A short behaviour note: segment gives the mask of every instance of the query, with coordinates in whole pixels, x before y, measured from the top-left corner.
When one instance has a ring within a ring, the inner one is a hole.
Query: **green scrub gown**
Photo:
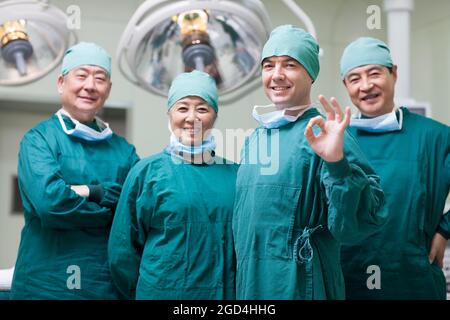
[[[387,133],[371,133],[351,128],[355,136],[376,172],[380,175],[382,187],[385,193],[389,211],[387,223],[374,234],[360,242],[344,246],[342,252],[342,262],[346,284],[347,296],[352,299],[446,299],[446,284],[444,275],[438,264],[429,264],[428,255],[434,234],[439,230],[446,238],[450,238],[450,214],[442,215],[450,184],[450,131],[448,126],[410,112],[403,107],[403,125],[401,130]],[[377,265],[380,269],[380,281],[381,289],[368,289],[367,280],[374,272],[367,273],[367,268],[371,265]]]
[[[8,290],[6,291],[0,291],[0,300],[9,300],[10,298],[10,291]]]
[[[204,164],[198,165],[181,162],[166,150],[158,154],[140,161],[131,171],[125,183],[111,231],[109,246],[109,256],[111,272],[114,282],[125,299],[235,299],[235,260],[231,225],[237,168],[237,164]]]
[[[379,181],[352,137],[346,133],[344,139],[344,159],[335,163],[327,163],[314,153],[303,134],[309,120],[320,113],[314,108],[305,112],[296,122],[285,125],[277,131],[257,128],[244,145],[242,161],[238,172],[233,227],[237,259],[236,292],[237,299],[345,299],[344,282],[340,264],[340,241],[353,240],[375,231],[385,221],[384,197]],[[269,146],[268,153],[273,152],[270,158],[272,165],[278,162],[278,172],[271,174],[263,171],[269,161],[254,161],[257,157],[256,153],[264,153],[265,140]],[[279,141],[279,153],[275,148],[275,141]]]
[[[115,207],[119,198],[121,188],[131,167],[139,160],[135,152],[135,148],[123,138],[116,135],[102,141],[87,141],[65,134],[58,119],[56,115],[39,124],[25,134],[20,145],[18,170],[19,186],[24,209],[25,225],[22,231],[11,291],[11,299],[116,299],[118,295],[111,280],[107,260],[107,243]],[[98,204],[78,195],[70,189],[70,185],[102,185],[104,193]],[[63,118],[68,126],[74,124],[67,118]]]

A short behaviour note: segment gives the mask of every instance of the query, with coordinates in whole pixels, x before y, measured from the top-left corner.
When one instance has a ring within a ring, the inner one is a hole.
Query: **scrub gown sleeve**
[[[140,161],[140,157],[137,155],[136,150],[134,146],[131,146],[130,157],[129,156],[130,169]]]
[[[122,184],[115,182],[105,182],[95,185],[87,185],[90,191],[89,200],[98,203],[100,206],[109,208],[115,210],[122,190]],[[128,162],[130,165],[130,169],[140,160],[138,156],[135,151],[135,147],[134,146],[130,148],[131,152]]]
[[[113,216],[112,211],[76,194],[62,178],[56,152],[52,151],[45,138],[40,132],[34,131],[30,131],[24,137],[20,145],[19,155],[18,172],[19,185],[22,197],[26,197],[33,210],[25,210],[36,212],[40,219],[43,226],[51,228],[66,229],[93,228],[104,227],[110,224]]]
[[[88,200],[98,203],[100,206],[109,208],[114,210],[116,208],[120,195],[122,189],[122,185],[118,183],[114,182],[105,182],[95,185],[88,185],[90,192]]]
[[[330,231],[337,240],[343,242],[360,240],[374,232],[385,223],[387,216],[387,209],[383,192],[380,183],[380,179],[371,167],[353,137],[346,132],[344,139],[344,158],[340,161],[331,163],[325,162],[322,171],[322,181],[324,186],[329,207],[328,212],[328,225]]]
[[[108,256],[111,274],[113,281],[123,298],[128,299],[135,299],[137,282],[139,277],[139,271],[143,249],[145,244],[145,228],[140,217],[142,209],[146,212],[152,212],[153,205],[154,201],[152,192],[145,180],[145,172],[143,172],[142,167],[138,163],[130,172],[126,180],[121,194],[112,226],[108,246]]]
[[[448,240],[450,239],[450,216],[449,212],[448,212],[443,215],[437,230],[438,234],[439,233],[445,238]]]
[[[439,225],[437,231],[438,232],[444,237],[448,240],[449,238],[450,240],[450,211],[447,211],[442,217]],[[444,168],[445,180],[446,191],[447,195],[448,195],[450,187],[450,147],[447,142],[447,145],[445,157],[445,170]]]

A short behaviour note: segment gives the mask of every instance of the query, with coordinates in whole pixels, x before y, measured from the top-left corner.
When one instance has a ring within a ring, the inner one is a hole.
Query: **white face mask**
[[[275,108],[274,104],[263,106],[254,106],[252,114],[256,121],[267,129],[279,128],[289,123],[294,122],[305,112],[313,106],[311,105],[305,105],[286,108],[281,110],[277,110],[269,112],[263,113],[259,113],[262,111],[266,111]],[[292,111],[297,110],[301,110],[296,116],[286,115],[286,111]]]
[[[354,127],[358,129],[370,132],[388,132],[397,131],[401,130],[402,126],[403,114],[401,109],[394,108],[392,112],[377,117],[361,119],[362,118],[351,119],[350,126]],[[396,113],[397,109],[399,112],[399,118],[397,121]]]
[[[99,141],[107,139],[112,136],[113,132],[109,127],[109,124],[103,121],[99,118],[95,116],[96,123],[102,131],[99,132],[83,124],[77,120],[71,117],[69,113],[63,109],[60,109],[56,114],[63,130],[67,135],[71,135],[87,141]],[[72,129],[68,129],[61,115],[67,116],[76,126]]]

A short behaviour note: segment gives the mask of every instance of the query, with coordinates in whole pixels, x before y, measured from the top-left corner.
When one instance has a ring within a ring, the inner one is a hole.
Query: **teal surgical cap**
[[[271,32],[270,36],[263,49],[261,62],[268,57],[277,56],[288,56],[298,61],[306,70],[314,82],[319,74],[320,67],[319,60],[319,46],[314,38],[309,33],[302,29],[291,25],[283,25],[277,27]]]
[[[177,101],[188,96],[196,96],[201,98],[207,102],[215,111],[217,114],[218,110],[218,94],[215,80],[208,73],[195,70],[188,73],[183,73],[177,76],[172,82],[170,89],[169,90],[167,104],[169,111]]]
[[[66,50],[62,64],[61,74],[65,75],[73,69],[83,65],[90,65],[97,66],[103,68],[107,72],[110,77],[111,73],[111,57],[106,50],[96,44],[92,43],[81,42],[77,44]]]
[[[393,65],[389,47],[382,41],[374,38],[366,37],[361,37],[348,45],[345,49],[341,58],[340,67],[340,73],[343,80],[352,69],[366,65],[373,65],[371,64],[382,65],[391,68]]]

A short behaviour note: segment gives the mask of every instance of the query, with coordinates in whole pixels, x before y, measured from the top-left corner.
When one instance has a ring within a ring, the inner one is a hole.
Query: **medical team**
[[[450,131],[448,126],[412,113],[404,106],[394,105],[394,90],[398,70],[385,43],[373,38],[359,38],[344,49],[340,65],[343,84],[359,113],[352,118],[349,106],[343,111],[335,98],[318,97],[326,116],[321,115],[311,97],[311,88],[319,74],[319,46],[310,34],[293,25],[282,25],[273,30],[261,53],[262,89],[273,104],[254,107],[253,116],[259,125],[244,143],[240,166],[215,155],[215,140],[211,133],[220,109],[215,81],[206,73],[195,71],[178,75],[172,83],[166,100],[170,143],[162,152],[139,161],[133,146],[116,134],[96,114],[103,106],[111,89],[111,58],[105,50],[93,43],[80,43],[67,50],[57,82],[62,108],[50,118],[28,131],[20,143],[18,173],[25,218],[11,292],[11,299],[393,299],[446,299],[446,285],[442,267],[446,243],[450,235],[450,215],[443,212],[450,185]],[[279,170],[273,174],[262,174],[262,164],[252,162],[268,137],[277,139],[280,149],[271,155],[279,161]],[[378,288],[368,286],[367,267],[379,266],[381,280]]]

